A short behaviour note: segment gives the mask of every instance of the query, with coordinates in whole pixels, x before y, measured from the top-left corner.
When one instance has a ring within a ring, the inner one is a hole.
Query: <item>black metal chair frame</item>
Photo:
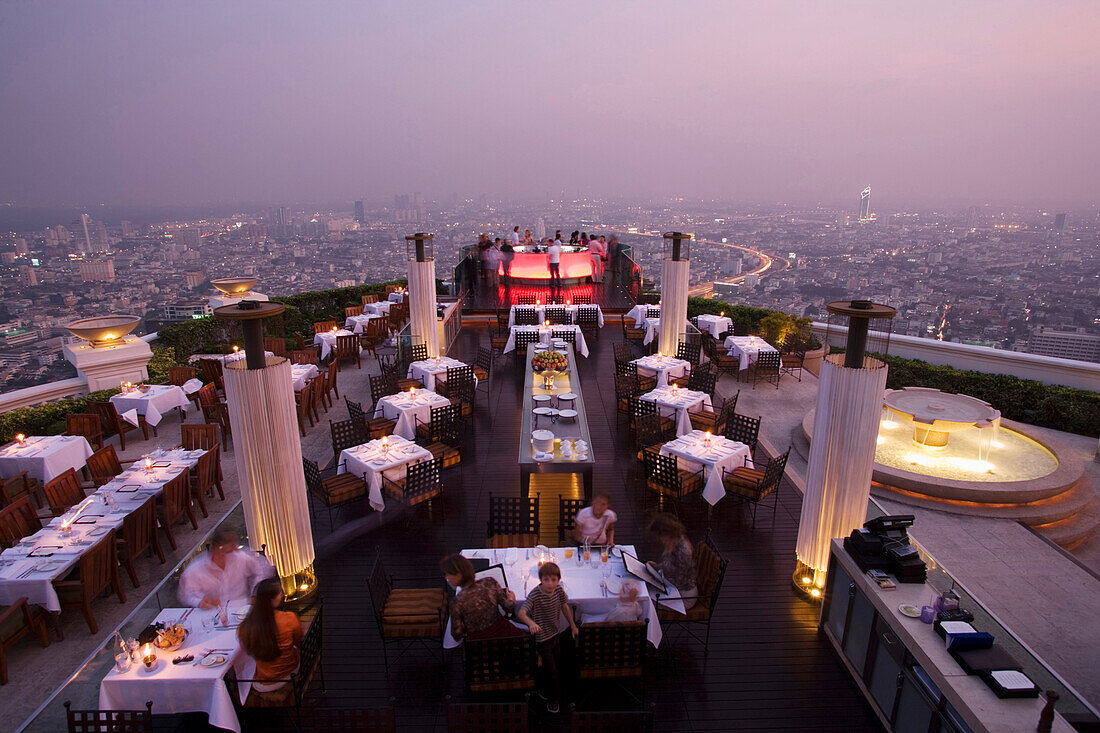
[[[432,641],[438,641],[439,658],[441,669],[444,659],[443,636],[445,632],[447,613],[446,603],[441,609],[440,626],[440,636],[438,640],[428,637],[386,637],[383,618],[383,612],[390,593],[395,589],[397,579],[392,575],[386,574],[382,564],[380,548],[376,548],[376,558],[366,582],[373,615],[375,619],[383,650],[385,677],[389,679],[389,657],[386,646],[391,644],[404,645],[393,660],[398,661],[405,653],[418,644],[422,645],[435,657]],[[376,595],[384,592],[384,597],[376,599]]]
[[[750,450],[750,456],[754,457],[759,437],[761,418],[754,418],[734,412],[727,419],[724,434],[727,439],[742,443],[748,446]]]
[[[308,459],[303,456],[303,468],[307,489],[319,495],[324,493],[323,484],[323,478],[336,475],[338,471],[338,466],[333,466],[324,470],[320,470],[317,463]],[[333,514],[334,510],[338,513],[340,509],[358,501],[369,499],[369,492],[365,492],[362,497],[356,497],[332,504],[325,504],[328,511],[331,532],[334,525]],[[308,504],[313,514],[313,501]]]
[[[340,454],[343,450],[369,442],[369,436],[366,429],[366,425],[353,419],[343,421],[330,421],[330,430],[332,446],[334,457],[334,465],[338,465]]]
[[[779,352],[763,352],[758,355],[756,362],[751,367],[751,374],[754,390],[757,383],[762,381],[770,383],[774,380],[777,390],[779,387],[781,372],[781,358]]]
[[[595,679],[611,679],[619,681],[619,686],[644,707],[646,696],[645,671],[648,619],[641,621],[584,624],[580,625],[576,648],[577,662],[581,680],[587,667],[605,671],[638,667],[642,672],[637,678],[640,684],[640,694],[636,695],[620,681],[629,676],[600,676]],[[625,651],[628,656],[625,660],[616,658]],[[575,709],[579,703],[573,703],[570,708]]]
[[[760,502],[766,499],[768,495],[774,495],[773,504],[773,522],[777,512],[779,492],[782,480],[791,449],[789,448],[785,453],[770,460],[765,468],[764,475],[756,485],[766,493],[758,499],[753,499],[736,492],[726,491],[727,496],[731,495],[743,504],[749,504],[750,512],[752,521],[751,525],[754,530],[756,515]],[[723,482],[726,475],[733,472],[723,471]]]
[[[584,499],[572,499],[559,496],[559,508],[558,535],[559,545],[563,546],[575,543],[571,533],[576,525],[576,514],[590,503]]]
[[[537,492],[529,497],[494,496],[489,492],[489,517],[487,521],[487,539],[499,535],[515,535],[532,534],[539,539],[541,528],[539,517],[539,496]]]
[[[147,701],[144,710],[71,710],[71,701],[65,700],[64,705],[66,711],[67,729],[70,733],[110,733],[123,730],[127,733],[153,733],[152,701]]]
[[[718,559],[719,567],[717,581],[709,599],[699,598],[696,603],[709,602],[709,612],[706,620],[689,620],[686,616],[681,620],[667,620],[662,623],[662,629],[667,630],[669,626],[674,625],[680,626],[683,632],[694,640],[703,644],[705,657],[709,655],[709,641],[710,629],[728,565],[730,561],[722,556],[710,535],[708,530],[708,533],[697,547],[704,545],[708,546]],[[693,631],[694,625],[706,625],[705,635],[701,636]]]

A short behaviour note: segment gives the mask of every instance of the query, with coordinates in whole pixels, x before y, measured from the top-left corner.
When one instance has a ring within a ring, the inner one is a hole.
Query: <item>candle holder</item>
[[[26,442],[26,435],[20,433],[15,436],[15,438],[19,446],[24,446]]]
[[[703,442],[705,447],[710,447],[712,442],[712,438],[711,433],[707,431],[704,436],[704,440]]]
[[[59,530],[59,534],[63,537],[70,537],[72,534],[72,524],[71,520],[66,520],[61,523]]]
[[[150,672],[156,668],[159,661],[155,651],[155,646],[151,643],[146,643],[141,648],[140,653],[142,662],[146,670]]]
[[[150,457],[146,456],[144,460],[144,469],[146,474],[151,474],[153,471],[153,462]]]

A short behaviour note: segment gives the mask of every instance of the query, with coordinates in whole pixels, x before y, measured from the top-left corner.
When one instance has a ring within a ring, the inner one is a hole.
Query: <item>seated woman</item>
[[[290,675],[299,668],[299,644],[303,636],[302,624],[293,612],[277,610],[283,600],[283,592],[279,579],[269,578],[257,584],[251,609],[238,628],[238,636],[243,650],[256,660],[255,681],[251,688],[261,699],[273,703],[285,697],[292,689],[289,684]]]
[[[512,625],[501,612],[501,608],[508,612],[514,610],[515,596],[513,592],[504,590],[492,577],[474,581],[475,572],[472,564],[465,556],[455,554],[445,557],[441,562],[440,567],[447,581],[457,592],[450,605],[451,621],[451,634],[457,642],[465,638],[478,639],[525,635],[524,631]]]
[[[649,526],[649,530],[663,549],[659,561],[646,563],[651,570],[663,576],[666,581],[677,589],[683,601],[685,611],[696,604],[698,596],[693,546],[686,537],[684,525],[674,515],[663,513],[654,517]]]

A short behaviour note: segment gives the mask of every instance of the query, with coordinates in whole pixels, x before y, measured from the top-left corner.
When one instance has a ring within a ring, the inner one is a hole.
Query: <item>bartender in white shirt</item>
[[[547,247],[548,263],[550,274],[550,284],[552,288],[561,286],[560,265],[560,259],[562,252],[562,245],[560,239],[556,239]]]
[[[509,236],[509,243],[513,246],[519,245],[521,237],[519,230],[519,226],[517,224],[513,229]]]
[[[249,600],[257,583],[266,578],[275,576],[275,569],[264,557],[248,549],[240,549],[238,535],[231,530],[220,530],[213,535],[209,551],[198,556],[189,564],[180,577],[178,595],[184,606],[211,609],[229,601]]]

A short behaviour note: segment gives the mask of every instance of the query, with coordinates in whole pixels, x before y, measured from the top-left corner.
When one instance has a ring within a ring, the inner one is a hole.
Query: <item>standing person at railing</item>
[[[483,263],[483,271],[486,287],[490,289],[490,292],[495,292],[499,285],[499,271],[502,260],[502,254],[500,250],[501,242],[500,238],[496,238],[491,246],[485,253]]]
[[[592,270],[592,282],[599,283],[603,281],[603,263],[606,258],[606,243],[603,236],[598,239],[590,240],[589,244],[589,248]]]
[[[611,272],[618,272],[619,266],[620,245],[618,237],[613,233],[607,241],[608,256]]]
[[[552,289],[561,287],[560,262],[562,251],[562,246],[560,240],[556,240],[547,247],[548,263],[550,274],[550,285]]]

